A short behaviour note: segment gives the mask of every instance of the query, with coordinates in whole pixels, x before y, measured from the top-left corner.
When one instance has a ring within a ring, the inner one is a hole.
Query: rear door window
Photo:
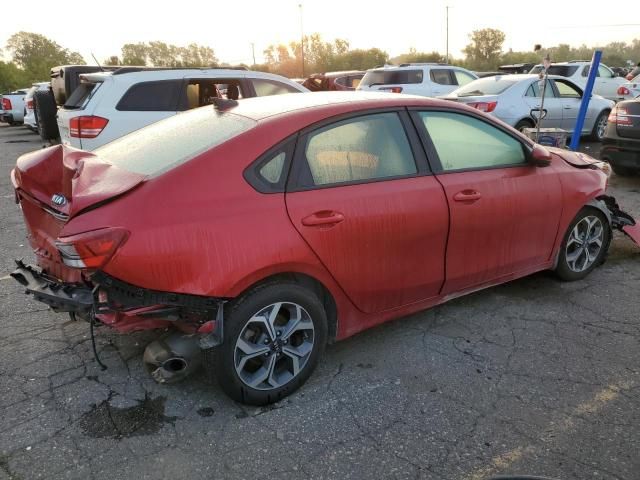
[[[361,81],[361,85],[369,86],[395,84],[419,84],[423,82],[423,70],[397,70],[389,69],[387,70],[369,70],[364,76]]]
[[[454,79],[451,74],[451,69],[430,69],[430,77],[432,81],[438,84],[445,85],[455,85]]]
[[[291,93],[299,93],[301,92],[292,86],[276,81],[272,80],[260,79],[251,79],[254,88],[257,96],[265,96],[282,94]]]
[[[129,88],[115,108],[120,111],[176,111],[178,96],[182,80],[167,80],[163,81],[140,82]]]
[[[309,134],[304,152],[304,159],[298,180],[299,186],[305,188],[346,183],[370,181],[417,174],[417,168],[407,135],[397,113],[378,113],[341,121],[317,130]]]

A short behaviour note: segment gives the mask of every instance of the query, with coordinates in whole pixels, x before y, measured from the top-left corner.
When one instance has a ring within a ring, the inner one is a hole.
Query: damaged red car
[[[158,382],[178,380],[202,363],[214,370],[223,390],[241,403],[263,404],[279,400],[301,386],[315,368],[326,344],[386,321],[437,305],[453,298],[543,270],[553,270],[564,280],[582,279],[604,261],[614,228],[638,239],[638,226],[605,192],[608,179],[606,165],[583,154],[537,146],[514,129],[477,110],[445,101],[400,95],[334,92],[225,101],[178,115],[121,138],[90,153],[59,145],[20,156],[11,176],[38,265],[20,263],[12,275],[38,300],[58,311],[124,332],[168,327],[173,333],[148,347],[143,359]]]

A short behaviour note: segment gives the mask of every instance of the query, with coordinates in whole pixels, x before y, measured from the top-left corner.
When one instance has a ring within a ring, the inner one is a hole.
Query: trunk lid
[[[18,160],[13,175],[16,188],[37,201],[47,208],[63,216],[70,217],[95,204],[116,197],[140,184],[147,176],[119,168],[101,159],[95,154],[64,145],[57,145],[52,147],[23,155]]]
[[[617,118],[616,125],[617,134],[621,137],[639,139],[640,137],[640,101],[636,100],[620,102],[616,105]]]
[[[38,259],[38,264],[51,275],[66,281],[80,281],[80,270],[70,269],[61,263],[55,242],[67,221],[87,208],[113,199],[134,188],[143,182],[146,176],[121,169],[100,159],[97,155],[62,145],[58,145],[21,156],[11,174],[12,182],[23,213],[30,243]]]

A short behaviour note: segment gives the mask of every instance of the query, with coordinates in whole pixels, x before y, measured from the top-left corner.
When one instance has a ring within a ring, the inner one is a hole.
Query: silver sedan
[[[508,124],[519,130],[535,126],[542,99],[542,82],[537,75],[523,74],[519,75],[501,75],[477,79],[441,98],[463,103],[494,115]],[[549,75],[545,89],[543,127],[561,128],[573,134],[583,94],[582,88],[566,78]],[[594,94],[590,100],[587,114],[581,135],[589,135],[592,140],[600,141],[604,135],[609,114],[615,102]]]

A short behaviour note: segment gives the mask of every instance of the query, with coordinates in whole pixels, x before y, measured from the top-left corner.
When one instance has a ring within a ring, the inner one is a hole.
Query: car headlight
[[[612,170],[610,165],[608,162],[600,161],[599,162],[593,163],[594,167],[595,167],[604,172],[607,176],[607,178],[611,178]]]

